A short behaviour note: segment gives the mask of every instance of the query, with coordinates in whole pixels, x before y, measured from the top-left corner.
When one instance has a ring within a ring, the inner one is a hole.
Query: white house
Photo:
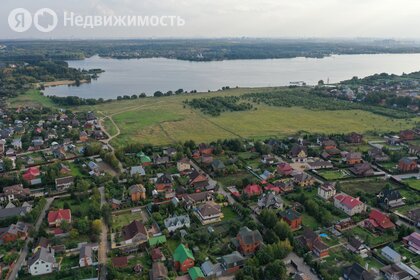
[[[387,259],[389,261],[393,263],[397,263],[401,262],[401,255],[389,247],[387,246],[381,249],[381,255]]]
[[[326,200],[328,200],[336,195],[336,190],[334,185],[332,184],[324,184],[318,187],[318,195],[322,198]]]
[[[335,195],[334,198],[334,206],[339,209],[340,209],[346,213],[347,215],[352,216],[356,214],[364,212],[366,209],[366,205],[357,198],[354,198],[346,194],[342,193]]]
[[[54,256],[54,250],[50,248],[46,248],[42,247],[28,260],[28,264],[29,272],[33,276],[46,274],[50,273],[59,268]]]
[[[93,262],[92,257],[92,247],[88,245],[87,245],[80,247],[79,260],[79,266],[82,267],[91,266]]]
[[[188,158],[184,158],[180,160],[177,163],[177,168],[179,172],[185,171],[186,170],[190,170],[191,168],[190,160]]]
[[[178,229],[185,227],[184,226],[188,228],[190,227],[190,219],[188,215],[184,215],[178,216],[174,215],[174,216],[168,218],[164,220],[165,227],[167,228],[169,232],[173,232],[177,230]]]

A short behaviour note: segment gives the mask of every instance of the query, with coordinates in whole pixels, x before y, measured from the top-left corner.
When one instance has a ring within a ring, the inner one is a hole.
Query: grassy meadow
[[[277,91],[282,95],[282,88],[240,88],[219,92],[192,94],[188,94],[166,97],[114,101],[93,106],[81,106],[72,110],[92,110],[98,112],[98,117],[106,115],[112,117],[121,131],[120,135],[112,140],[113,145],[120,146],[130,142],[151,143],[158,145],[164,145],[179,141],[181,142],[192,139],[197,142],[239,137],[250,138],[264,138],[272,136],[286,136],[302,131],[314,133],[339,133],[377,131],[387,131],[403,129],[413,127],[416,119],[394,119],[360,110],[338,110],[332,111],[310,110],[299,107],[277,107],[259,104],[255,104],[256,110],[236,112],[225,112],[215,118],[184,105],[183,101],[193,98],[202,97],[241,95],[247,93],[258,92]],[[32,91],[27,94],[11,100],[11,105],[20,105],[24,102],[37,103],[46,106],[54,106],[48,98]],[[115,134],[116,130],[111,121],[105,119],[104,124],[111,135]]]

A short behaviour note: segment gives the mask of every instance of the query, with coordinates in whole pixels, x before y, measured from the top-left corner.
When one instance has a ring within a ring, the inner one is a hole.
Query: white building
[[[34,276],[39,275],[47,274],[50,273],[59,268],[54,256],[54,250],[50,248],[46,248],[42,247],[32,256],[32,258],[28,260],[29,273]]]
[[[188,215],[184,215],[178,216],[175,215],[171,217],[164,220],[165,227],[167,228],[169,232],[173,232],[177,230],[178,229],[185,227],[184,226],[188,228],[190,227],[190,219]]]
[[[335,195],[334,198],[334,206],[339,209],[340,209],[346,213],[347,215],[352,216],[356,214],[364,212],[366,209],[366,205],[357,198],[354,198],[346,194],[342,193]]]
[[[381,249],[381,255],[387,259],[389,261],[393,263],[400,263],[401,261],[401,255],[389,247],[387,246]]]
[[[336,195],[336,190],[333,184],[325,184],[318,187],[318,195],[326,200],[328,200]]]

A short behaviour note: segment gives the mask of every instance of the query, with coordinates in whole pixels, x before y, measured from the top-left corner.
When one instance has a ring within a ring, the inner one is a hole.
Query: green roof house
[[[140,158],[142,164],[147,163],[151,163],[152,161],[150,157],[146,155],[142,152],[140,152],[135,155],[139,158]]]
[[[201,269],[197,267],[193,267],[188,270],[188,273],[191,279],[194,280],[198,280],[205,279],[204,275]]]
[[[185,273],[186,272],[191,268],[194,267],[195,259],[191,250],[181,243],[176,249],[173,255],[173,258],[176,270],[179,270]]]

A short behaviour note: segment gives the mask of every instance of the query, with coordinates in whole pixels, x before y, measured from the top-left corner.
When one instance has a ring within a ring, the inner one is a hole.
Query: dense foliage
[[[240,98],[236,96],[228,96],[224,97],[199,98],[197,98],[187,101],[184,102],[193,108],[200,109],[203,113],[215,116],[219,116],[222,112],[233,111],[245,111],[250,110],[254,107],[249,103],[239,103]]]

